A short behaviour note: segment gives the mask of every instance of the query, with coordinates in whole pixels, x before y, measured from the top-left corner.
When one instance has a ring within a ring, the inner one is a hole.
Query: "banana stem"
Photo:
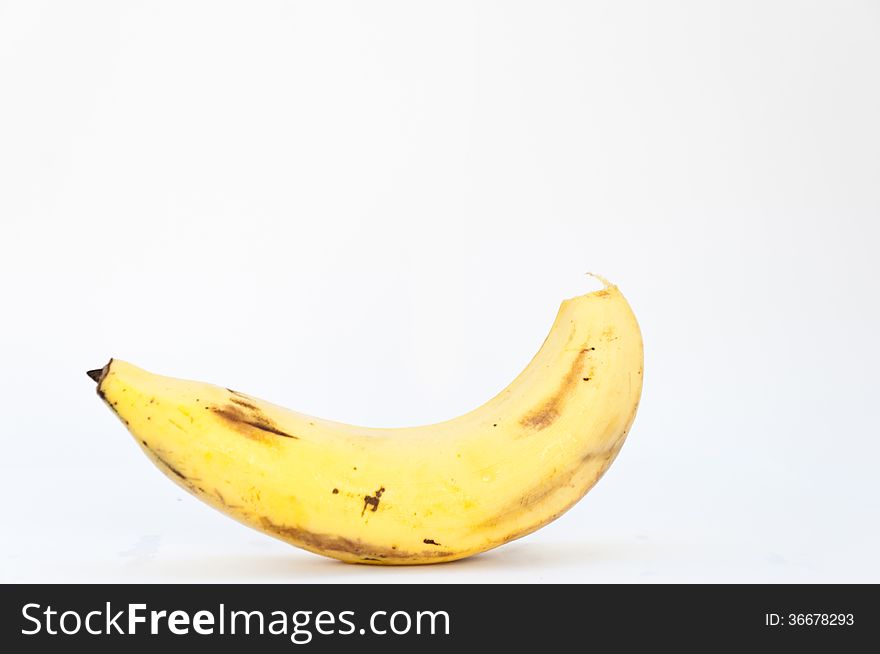
[[[95,382],[99,384],[108,370],[110,365],[110,362],[102,368],[90,370],[86,371],[87,376]]]

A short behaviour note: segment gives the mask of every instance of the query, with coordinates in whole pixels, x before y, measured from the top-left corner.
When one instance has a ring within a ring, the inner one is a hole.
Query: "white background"
[[[0,211],[2,498],[0,581],[369,581],[880,582],[877,403],[880,182],[880,8],[876,2],[208,2],[29,2],[0,2]],[[390,569],[349,566],[289,547],[231,521],[183,493],[152,467],[98,397],[84,372],[116,356],[161,373],[228,385],[311,414],[352,423],[393,426],[439,421],[477,406],[510,382],[540,345],[562,298],[593,289],[585,271],[599,271],[621,286],[640,319],[646,346],[644,399],[630,438],[613,468],[580,505],[539,533],[471,560],[433,567]]]

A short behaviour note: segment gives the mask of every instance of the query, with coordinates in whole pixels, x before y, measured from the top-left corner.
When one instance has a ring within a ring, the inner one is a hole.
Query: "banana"
[[[571,508],[602,476],[618,453],[634,419],[642,389],[643,347],[637,320],[617,287],[606,283],[604,289],[563,301],[547,338],[529,365],[507,388],[478,409],[449,421],[421,427],[384,429],[351,426],[302,414],[227,388],[155,375],[116,358],[88,375],[97,382],[97,392],[133,435],[142,450],[167,477],[211,506],[245,524],[301,548],[348,562],[375,564],[419,564],[444,562],[471,556],[533,532]]]

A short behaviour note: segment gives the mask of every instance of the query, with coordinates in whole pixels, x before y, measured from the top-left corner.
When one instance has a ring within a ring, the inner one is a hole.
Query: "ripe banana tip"
[[[86,371],[87,376],[95,382],[100,385],[100,383],[106,375],[112,362],[112,358],[103,368],[90,370]]]

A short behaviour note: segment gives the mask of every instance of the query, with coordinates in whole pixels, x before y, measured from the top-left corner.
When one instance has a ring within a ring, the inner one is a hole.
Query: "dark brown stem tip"
[[[109,368],[113,361],[112,358],[103,368],[99,369],[90,370],[86,372],[89,378],[90,378],[97,383],[100,384],[104,377],[108,373]]]
[[[91,379],[97,383],[100,381],[103,372],[103,368],[97,369],[87,371],[86,373]]]

